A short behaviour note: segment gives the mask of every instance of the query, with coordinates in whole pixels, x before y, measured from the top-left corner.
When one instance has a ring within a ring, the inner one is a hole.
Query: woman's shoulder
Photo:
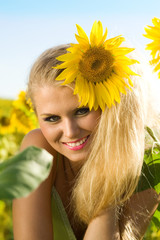
[[[51,145],[48,143],[43,134],[40,128],[32,130],[28,133],[27,133],[23,139],[20,147],[20,151],[22,151],[26,148],[30,146],[34,146],[45,149],[46,150],[50,153],[55,157],[56,157],[57,153],[55,149],[53,149]]]

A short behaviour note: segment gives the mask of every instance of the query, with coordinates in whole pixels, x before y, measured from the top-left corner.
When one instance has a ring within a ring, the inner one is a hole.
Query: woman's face
[[[72,161],[84,161],[88,153],[88,148],[90,144],[92,139],[91,135],[97,124],[99,118],[101,114],[101,110],[93,111],[95,110],[90,111],[88,107],[84,107],[78,108],[79,104],[77,96],[73,95],[73,90],[66,86],[60,87],[47,86],[43,87],[39,87],[34,95],[35,106],[41,130],[46,139],[51,146],[58,152],[65,156]]]

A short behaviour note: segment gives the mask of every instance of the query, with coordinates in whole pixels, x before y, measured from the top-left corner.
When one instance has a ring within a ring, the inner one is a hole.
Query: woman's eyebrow
[[[43,113],[41,114],[39,115],[44,117],[45,116],[58,116],[56,114],[48,113]]]
[[[39,115],[44,117],[45,116],[59,116],[59,114],[47,113],[43,113],[41,114]],[[73,109],[71,109],[71,112],[75,112],[80,109],[84,107],[76,107]]]

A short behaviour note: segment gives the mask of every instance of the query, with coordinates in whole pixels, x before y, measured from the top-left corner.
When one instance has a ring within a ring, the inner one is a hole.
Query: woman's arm
[[[153,189],[147,189],[147,190],[134,194],[131,198],[126,204],[123,211],[122,215],[120,219],[120,228],[122,239],[130,239],[128,238],[127,238],[128,232],[132,233],[135,239],[142,239],[148,227],[152,217],[158,206],[160,202],[160,194],[157,194],[155,190]]]
[[[115,209],[108,209],[104,211],[102,211],[104,212],[97,217],[92,220],[88,226],[84,238],[84,240],[98,240],[96,239],[105,240],[120,240],[119,228],[119,224],[116,215],[116,213]]]
[[[88,226],[85,235],[84,240],[95,240],[99,239],[104,240],[123,240],[123,239],[127,240],[134,239],[138,240],[142,239],[147,229],[151,219],[158,206],[160,202],[160,195],[156,193],[154,189],[148,189],[144,191],[134,194],[131,198],[126,204],[124,208],[121,216],[119,222],[117,220],[116,214],[114,209],[109,209],[105,211],[99,216],[92,220]]]
[[[14,240],[42,240],[46,239],[49,240],[53,240],[53,231],[51,209],[51,190],[53,185],[55,169],[55,165],[53,162],[53,166],[49,176],[36,190],[27,197],[13,200],[13,224]],[[40,130],[34,130],[27,135],[24,139],[21,146],[21,150],[22,150],[31,145],[43,148],[54,155],[55,154],[52,148],[48,144],[44,138]]]

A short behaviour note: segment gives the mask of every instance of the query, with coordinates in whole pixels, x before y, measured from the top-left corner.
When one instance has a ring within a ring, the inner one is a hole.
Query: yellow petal
[[[72,46],[66,49],[68,52],[75,54],[73,55],[80,54],[82,53],[80,48],[79,44],[71,44],[73,43],[69,44]]]
[[[93,87],[94,83],[93,85],[89,80],[89,82],[90,96],[88,104],[90,111],[93,107],[95,102],[95,98],[94,85]]]
[[[160,70],[160,63],[158,63],[156,67],[154,69],[155,72],[159,70]]]
[[[112,81],[108,80],[108,84],[113,88],[115,95],[114,94],[115,100],[116,102],[120,103],[120,96],[119,91],[117,87]]]
[[[96,20],[93,24],[90,35],[90,43],[92,47],[96,45],[97,39],[97,29],[98,25],[97,27],[98,24]]]
[[[58,60],[63,62],[66,61],[72,60],[78,57],[74,54],[70,53],[66,53],[66,54],[61,55],[56,58]]]
[[[77,59],[69,61],[64,62],[61,64],[54,67],[52,68],[59,69],[64,69],[71,66],[75,66],[75,69],[78,68],[79,59],[77,57]]]
[[[88,83],[84,78],[84,86],[83,84],[84,88],[83,91],[82,95],[83,93],[82,98],[82,103],[85,107],[86,106],[89,100],[89,88]]]
[[[145,36],[145,37],[150,39],[159,40],[160,38],[160,36],[159,29],[154,28],[156,27],[151,27],[151,25],[149,30],[149,28],[145,28],[146,34],[142,35]]]
[[[78,94],[80,99],[81,99],[82,94],[83,96],[84,84],[84,78],[80,76],[82,75],[78,74],[76,80],[75,85],[74,94]]]
[[[95,94],[98,104],[102,110],[103,112],[105,109],[105,104],[101,97],[101,88],[99,84],[100,83],[96,83],[95,88]]]
[[[124,40],[125,42],[125,38],[124,38],[120,36],[116,36],[118,37],[111,38],[105,41],[104,44],[105,48],[107,49],[118,48],[121,44]]]
[[[112,105],[112,99],[109,92],[105,86],[101,81],[100,84],[99,83],[101,90],[101,95],[104,102],[105,102],[109,109]]]
[[[84,38],[80,37],[79,35],[75,34],[75,36],[77,40],[83,49],[83,45],[85,48],[86,46],[89,47],[89,45],[88,41]]]
[[[131,65],[137,63],[139,64],[139,61],[134,59],[131,59],[125,56],[114,56],[114,57],[116,60],[113,65],[113,66],[120,65]]]
[[[100,39],[102,38],[103,34],[103,27],[101,22],[99,21],[98,20],[97,29],[97,38]]]
[[[156,27],[160,28],[160,19],[155,17],[152,19],[153,26],[154,24]]]
[[[114,105],[114,101],[115,97],[114,98],[115,95],[114,90],[111,85],[108,84],[108,80],[104,81],[103,82],[104,85],[108,91],[110,95],[112,104]]]
[[[68,74],[65,80],[62,84],[63,85],[64,85],[68,84],[72,82],[76,79],[77,75],[77,71],[73,72],[70,72],[72,73]]]
[[[56,80],[60,80],[60,81],[65,79],[71,75],[73,75],[71,74],[78,71],[74,68],[74,66],[73,66],[69,68],[66,68],[66,69],[62,71],[63,72],[59,74],[56,78]]]
[[[135,50],[134,48],[120,47],[118,49],[117,47],[114,51],[114,53],[116,56],[121,55],[122,55],[122,56],[127,54]]]
[[[98,46],[104,45],[103,44],[105,40],[106,40],[108,31],[106,27],[105,32],[102,38],[98,44]]]
[[[158,57],[154,59],[149,62],[154,65],[155,64],[156,64],[160,61],[160,57]]]
[[[111,77],[113,78],[110,78],[110,82],[111,81],[116,85],[120,92],[123,92],[121,93],[126,94],[126,92],[125,87],[129,88],[130,90],[130,88],[125,82],[123,79],[123,78],[120,77],[115,74]]]
[[[82,28],[83,27],[81,27],[77,24],[76,23],[77,30],[80,37],[85,39],[88,43],[89,45],[89,41],[88,37],[85,32]]]

